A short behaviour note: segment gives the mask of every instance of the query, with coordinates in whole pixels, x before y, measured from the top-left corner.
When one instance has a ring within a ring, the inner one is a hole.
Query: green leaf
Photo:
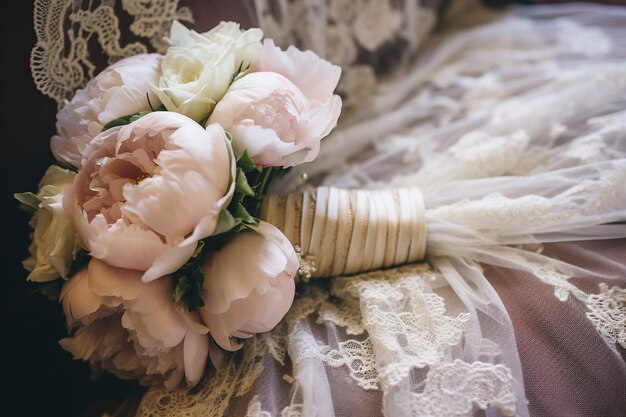
[[[127,125],[137,120],[146,115],[151,113],[152,111],[142,111],[144,112],[139,112],[125,116],[115,119],[104,125],[101,132],[103,132],[114,127]],[[154,111],[161,111],[162,106],[165,111],[165,109],[162,105]]]
[[[260,202],[266,194],[269,187],[275,176],[279,170],[276,168],[264,168],[261,172],[261,174],[256,180],[252,188],[255,190],[255,198]]]
[[[14,198],[26,207],[34,211],[38,210],[41,200],[36,194],[29,192],[25,192],[23,193],[15,193]]]
[[[72,262],[69,267],[67,277],[61,277],[67,280],[73,276],[77,273],[86,268],[90,261],[91,257],[87,251],[80,249],[75,255]]]
[[[203,249],[205,245],[205,244],[204,240],[199,240],[196,249],[193,254],[191,258],[196,258],[199,256]]]
[[[245,224],[257,225],[257,220],[249,214],[245,207],[240,203],[236,206],[236,210],[235,217],[241,219],[241,221]]]
[[[240,220],[236,219],[227,209],[223,209],[220,213],[217,224],[214,234],[219,234],[224,233],[232,229],[240,223]]]
[[[248,183],[247,177],[243,171],[244,170],[238,169],[237,174],[235,186],[236,191],[241,193],[246,196],[250,196],[251,197],[255,195],[255,193]]]
[[[59,299],[62,287],[63,280],[57,280],[50,282],[43,285],[39,288],[39,292],[51,301],[56,301]]]
[[[191,285],[187,276],[183,276],[178,279],[173,292],[173,298],[176,303],[180,303],[186,293],[191,289]]]
[[[238,68],[234,74],[233,75],[231,79],[231,84],[237,79],[239,75],[242,71],[243,63],[243,61],[241,61]]]
[[[248,173],[253,171],[257,168],[254,162],[247,152],[247,150],[245,150],[242,155],[241,155],[237,161],[237,166],[242,169],[245,173]]]
[[[174,289],[172,293],[173,298],[176,303],[185,302],[189,311],[194,311],[205,305],[201,296],[204,280],[204,275],[198,261],[194,260],[187,263],[173,274],[174,285]]]
[[[103,126],[102,131],[103,132],[115,127],[119,126],[123,126],[131,123],[131,118],[139,113],[135,114],[121,117],[117,119],[115,119],[109,122]]]

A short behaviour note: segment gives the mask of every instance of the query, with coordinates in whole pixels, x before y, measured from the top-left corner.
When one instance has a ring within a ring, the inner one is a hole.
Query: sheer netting
[[[626,10],[608,6],[575,5],[519,7],[498,13],[464,0],[455,2],[395,0],[251,0],[260,27],[282,47],[292,43],[314,51],[345,68],[340,87],[346,108],[338,127],[325,141],[317,162],[294,169],[274,184],[275,193],[321,184],[350,188],[387,188],[410,185],[423,190],[428,229],[426,263],[357,275],[301,283],[291,312],[272,332],[247,340],[243,349],[227,357],[219,370],[209,370],[201,384],[190,392],[150,388],[139,406],[137,416],[374,416],[554,415],[556,405],[541,402],[541,384],[534,379],[551,359],[540,355],[550,319],[572,344],[585,337],[590,354],[610,370],[611,378],[595,377],[593,365],[582,364],[563,346],[564,358],[551,358],[584,369],[589,378],[548,376],[580,386],[597,385],[598,396],[626,390],[626,364],[621,356],[626,348],[626,262],[598,242],[592,251],[589,240],[626,238]],[[560,413],[617,416],[626,406],[626,399],[610,397],[595,409],[560,392],[553,394]],[[519,357],[536,348],[536,363]],[[538,328],[532,344],[526,335]],[[564,312],[549,316],[546,310]]]

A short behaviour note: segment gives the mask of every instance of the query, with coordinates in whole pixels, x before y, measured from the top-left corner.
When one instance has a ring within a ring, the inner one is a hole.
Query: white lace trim
[[[483,410],[491,406],[497,408],[504,416],[514,416],[516,409],[516,403],[512,388],[512,377],[510,372],[505,366],[479,362],[469,364],[457,359],[450,363],[441,364],[431,367],[424,384],[424,390],[420,393],[413,393],[410,398],[410,404],[408,408],[413,416],[428,416],[451,417],[472,415],[473,405]]]
[[[384,271],[378,271],[361,275],[358,280],[353,277],[335,280],[333,290],[334,294],[354,297],[359,300],[365,328],[370,336],[376,356],[377,366],[383,388],[395,385],[408,376],[412,368],[420,368],[440,362],[446,357],[448,348],[460,342],[464,326],[469,318],[464,312],[453,318],[446,314],[444,300],[430,289],[429,282],[434,280],[436,274],[425,265],[417,265]],[[368,381],[359,381],[361,386],[368,385]]]
[[[319,309],[317,323],[321,324],[325,321],[329,321],[338,326],[343,327],[348,335],[359,335],[364,333],[365,329],[362,322],[362,318],[359,305],[351,300],[340,302],[331,302],[326,300],[321,303]]]
[[[589,295],[586,305],[589,310],[587,316],[599,333],[610,346],[617,343],[626,350],[626,289],[615,286],[610,288],[604,282],[599,285],[600,293]]]
[[[178,8],[179,0],[153,0],[149,2],[142,0],[104,0],[97,2],[77,0],[35,0],[34,9],[34,25],[37,38],[37,42],[31,53],[31,69],[36,86],[41,92],[55,100],[59,107],[95,75],[96,65],[93,57],[90,53],[90,43],[97,42],[109,64],[126,57],[147,52],[150,47],[162,52],[167,46],[163,38],[168,33],[172,20],[193,21],[191,10],[186,7]],[[134,42],[124,45],[120,44],[121,26],[118,17],[120,8],[132,18],[129,30],[135,35],[145,39],[140,42]]]
[[[324,359],[328,365],[337,368],[345,366],[349,369],[349,374],[358,386],[366,390],[378,390],[380,387],[378,382],[379,374],[377,370],[373,346],[370,339],[368,338],[363,341],[353,340],[348,340],[344,342],[340,342],[337,350],[333,350],[327,353]]]

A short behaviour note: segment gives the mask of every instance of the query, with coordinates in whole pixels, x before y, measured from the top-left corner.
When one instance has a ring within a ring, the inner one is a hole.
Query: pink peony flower
[[[162,56],[158,54],[142,54],[123,59],[108,67],[87,83],[86,87],[77,91],[74,97],[57,114],[57,134],[51,138],[51,148],[54,155],[58,160],[64,161],[76,167],[81,167],[82,153],[91,140],[102,131],[104,125],[116,119],[139,112],[151,110],[147,99],[149,93],[151,104],[156,107],[160,105],[160,101],[152,90],[152,86],[158,83],[160,75],[160,63]]]
[[[176,271],[191,257],[199,240],[207,237],[214,233],[220,211],[230,202],[234,189],[233,181],[235,165],[231,149],[223,129],[217,125],[210,125],[205,129],[192,120],[180,114],[168,112],[156,112],[147,115],[126,126],[111,129],[97,136],[84,152],[84,164],[64,198],[64,207],[73,218],[81,246],[90,251],[92,256],[117,267],[144,271],[143,280],[149,281]]]
[[[216,105],[208,123],[218,123],[233,135],[233,147],[238,155],[246,149],[256,164],[264,166],[292,166],[311,161],[318,155],[321,139],[328,135],[335,126],[341,110],[341,98],[333,94],[341,73],[341,69],[320,58],[311,51],[302,52],[291,46],[286,52],[281,50],[270,40],[265,40],[261,54],[254,67],[253,72],[242,77],[233,83],[222,99]]]
[[[206,259],[203,266],[205,276],[203,298],[206,305],[198,310],[211,335],[218,345],[225,349],[233,351],[238,349],[242,346],[232,338],[247,338],[256,333],[267,332],[274,328],[288,311],[293,301],[295,290],[294,278],[299,266],[298,258],[293,247],[286,237],[275,227],[262,221],[256,232],[247,232],[239,233],[221,249]]]
[[[188,387],[197,384],[203,375],[209,354],[208,329],[201,325],[198,314],[177,309],[171,298],[171,281],[164,279],[146,283],[141,281],[141,272],[117,268],[93,258],[86,269],[78,273],[63,286],[61,300],[69,326],[76,329],[74,335],[60,341],[61,346],[77,359],[81,359],[126,379],[139,379],[144,385],[163,385],[170,390],[178,386],[184,378]]]

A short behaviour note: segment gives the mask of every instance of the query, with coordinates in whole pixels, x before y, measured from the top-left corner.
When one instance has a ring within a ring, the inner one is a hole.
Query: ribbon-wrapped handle
[[[260,217],[280,229],[294,246],[298,248],[303,259],[313,259],[315,263],[314,271],[310,271],[312,277],[334,276],[357,273],[419,261],[424,258],[426,246],[426,223],[424,203],[421,191],[416,187],[385,190],[348,190],[331,187],[320,187],[312,190],[286,195],[269,195],[264,198]]]

